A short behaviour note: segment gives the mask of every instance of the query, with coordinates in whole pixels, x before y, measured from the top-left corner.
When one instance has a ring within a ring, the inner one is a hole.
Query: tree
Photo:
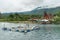
[[[8,18],[12,21],[14,20],[14,15],[12,14],[10,14]]]
[[[60,12],[57,12],[56,15],[60,17]]]
[[[0,20],[2,17],[2,15],[0,11]]]

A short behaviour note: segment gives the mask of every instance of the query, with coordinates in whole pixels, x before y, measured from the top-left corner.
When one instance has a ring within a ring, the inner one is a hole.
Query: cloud
[[[60,0],[47,0],[43,1],[42,7],[43,6],[47,6],[51,7],[60,6]]]
[[[21,11],[19,12],[25,11],[29,11],[39,6],[44,7],[49,6],[47,7],[51,7],[60,6],[60,0],[0,0],[0,11],[3,12],[12,12]]]

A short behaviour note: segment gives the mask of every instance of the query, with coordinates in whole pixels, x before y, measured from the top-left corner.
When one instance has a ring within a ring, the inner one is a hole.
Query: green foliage
[[[58,12],[57,14],[56,12],[54,19],[54,23],[60,24],[60,12]]]
[[[31,18],[39,17],[39,15],[22,15],[15,13],[17,14],[10,14],[7,19],[9,19],[11,21],[26,21]]]
[[[56,17],[54,23],[56,23],[60,24],[60,17],[57,18]]]
[[[57,12],[56,15],[60,17],[60,12]]]

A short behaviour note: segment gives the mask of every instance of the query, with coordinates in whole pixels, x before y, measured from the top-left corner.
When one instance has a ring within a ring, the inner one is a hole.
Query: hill
[[[38,7],[30,11],[20,12],[13,12],[7,13],[3,13],[4,15],[8,15],[16,13],[23,15],[40,15],[38,14],[43,15],[44,11],[48,12],[46,13],[56,14],[56,12],[60,12],[60,7],[50,8],[44,8]]]

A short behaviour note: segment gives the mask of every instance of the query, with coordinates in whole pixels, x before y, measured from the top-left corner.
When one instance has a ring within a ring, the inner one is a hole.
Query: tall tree
[[[2,15],[0,11],[0,20],[2,17]]]

